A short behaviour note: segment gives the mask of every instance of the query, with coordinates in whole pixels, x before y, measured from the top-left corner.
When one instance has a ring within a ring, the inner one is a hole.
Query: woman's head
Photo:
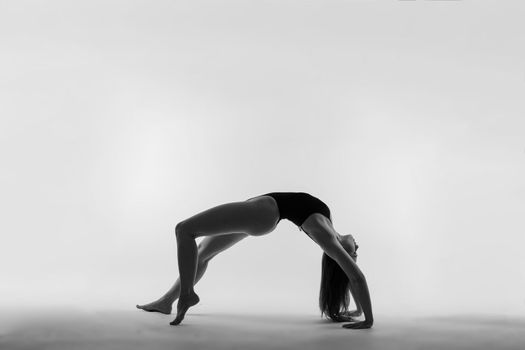
[[[346,274],[341,268],[338,263],[325,253],[323,253],[322,260],[322,269],[319,300],[319,306],[321,310],[321,315],[328,317],[335,321],[340,321],[339,316],[340,313],[348,310],[350,300],[349,291],[349,280]],[[340,236],[340,242],[343,247],[356,262],[357,256],[356,250],[358,246],[351,235]]]
[[[357,258],[357,251],[358,247],[359,247],[355,241],[355,240],[352,235],[345,235],[340,237],[340,242],[343,247],[349,254],[353,259],[355,262]]]

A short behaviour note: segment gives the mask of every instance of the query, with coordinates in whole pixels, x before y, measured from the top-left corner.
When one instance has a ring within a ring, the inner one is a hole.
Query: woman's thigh
[[[270,198],[262,198],[254,201],[249,201],[233,202],[219,205],[203,211],[184,220],[180,223],[182,230],[191,234],[195,237],[206,236],[220,235],[232,233],[245,233],[249,235],[263,235],[273,230],[277,224],[279,217],[278,210]]]
[[[219,253],[223,251],[232,246],[243,239],[249,236],[248,234],[244,233],[230,233],[232,234],[227,234],[215,236],[209,236],[204,238],[199,245],[199,259],[202,261],[208,261]]]

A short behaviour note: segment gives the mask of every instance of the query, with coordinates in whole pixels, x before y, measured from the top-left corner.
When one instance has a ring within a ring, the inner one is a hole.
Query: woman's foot
[[[136,305],[137,308],[140,309],[150,312],[159,312],[165,314],[171,314],[172,308],[172,304],[165,301],[159,300],[158,300],[151,303],[142,305]]]
[[[183,319],[189,307],[196,305],[200,300],[199,296],[194,292],[184,296],[180,295],[177,306],[177,315],[175,319],[171,322],[170,321],[170,325],[178,325]]]

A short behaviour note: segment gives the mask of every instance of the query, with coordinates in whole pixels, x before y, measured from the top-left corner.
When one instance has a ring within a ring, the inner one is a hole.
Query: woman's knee
[[[200,269],[206,269],[211,258],[206,258],[199,255],[198,257],[197,264],[197,268]]]
[[[198,258],[199,263],[206,263],[219,253],[216,246],[215,248],[210,245],[209,238],[207,241],[206,239],[204,240],[198,244],[198,254],[199,260]]]
[[[175,227],[175,234],[178,235],[182,232],[183,228],[183,222],[181,221],[182,222],[178,222]]]
[[[188,229],[188,226],[186,222],[184,221],[178,222],[175,228],[175,234],[177,238],[188,237],[195,238],[194,235],[191,230]]]
[[[202,249],[202,248],[199,244],[198,251],[198,263],[202,265],[207,265],[207,263],[217,254],[211,254],[208,252]]]

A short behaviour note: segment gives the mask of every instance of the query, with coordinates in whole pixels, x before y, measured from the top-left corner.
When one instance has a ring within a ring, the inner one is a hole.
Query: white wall
[[[64,304],[107,307],[130,307],[161,295],[177,277],[175,223],[211,206],[272,191],[308,191],[330,205],[337,231],[352,233],[360,245],[359,263],[367,277],[376,313],[425,312],[524,312],[525,176],[524,109],[525,76],[524,5],[519,1],[418,1],[174,1],[94,1],[78,3],[67,1],[16,1],[0,3],[0,191],[2,250],[0,261],[1,305]],[[284,220],[271,235],[248,238],[215,259],[196,291],[202,296],[201,310],[223,310],[238,301],[236,310],[317,312],[321,250],[291,223]]]

